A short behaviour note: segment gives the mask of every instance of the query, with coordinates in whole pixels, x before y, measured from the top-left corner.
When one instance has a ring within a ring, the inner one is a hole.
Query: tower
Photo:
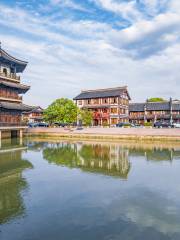
[[[23,111],[28,111],[32,109],[33,108],[22,103],[22,95],[26,93],[30,88],[29,86],[21,84],[20,80],[20,76],[18,74],[23,72],[27,65],[27,62],[18,59],[12,56],[5,51],[0,46],[0,131],[2,130],[1,129],[6,130],[9,128],[16,127],[21,127],[22,125],[21,119],[21,115]]]

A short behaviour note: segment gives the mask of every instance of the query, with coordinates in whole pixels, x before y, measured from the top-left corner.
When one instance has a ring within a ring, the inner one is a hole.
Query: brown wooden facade
[[[23,120],[24,122],[33,123],[37,123],[43,121],[43,110],[42,108],[38,106],[39,107],[34,107],[31,111],[25,112],[23,112]]]
[[[22,103],[22,94],[26,93],[29,89],[29,86],[24,85],[20,83],[20,78],[17,74],[23,72],[27,64],[27,62],[22,61],[15,58],[11,56],[6,52],[2,49],[0,47],[0,126],[16,126],[14,125],[20,126],[22,123],[21,119],[22,111],[29,110],[32,108]]]
[[[131,103],[129,106],[129,121],[133,123],[138,123],[143,124],[146,122],[155,123],[153,122],[159,121],[178,122],[180,122],[180,101],[172,101],[172,99],[169,100],[171,101],[161,102],[156,102],[136,103]]]
[[[76,97],[74,99],[76,103],[79,108],[87,109],[93,112],[93,123],[91,123],[95,126],[104,126],[108,125],[112,126],[115,125],[120,122],[128,122],[128,118],[129,114],[128,110],[129,108],[129,103],[130,97],[126,87],[118,87],[116,88],[100,89],[83,91]]]

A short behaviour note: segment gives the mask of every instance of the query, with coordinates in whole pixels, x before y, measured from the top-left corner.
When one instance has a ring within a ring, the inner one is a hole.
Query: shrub
[[[146,122],[145,121],[144,126],[148,127],[152,127],[153,124],[150,122]]]

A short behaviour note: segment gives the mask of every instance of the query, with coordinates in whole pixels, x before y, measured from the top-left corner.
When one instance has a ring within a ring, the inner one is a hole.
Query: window
[[[111,113],[115,113],[113,114],[117,113],[117,108],[111,108]]]
[[[108,98],[104,98],[102,101],[103,104],[107,104],[108,102]]]
[[[6,77],[7,75],[7,69],[5,68],[3,68],[3,72]]]
[[[78,105],[82,105],[82,100],[79,100],[78,103]]]
[[[111,101],[111,103],[117,103],[117,98],[112,98]]]
[[[93,102],[95,104],[99,104],[99,99],[94,99]]]

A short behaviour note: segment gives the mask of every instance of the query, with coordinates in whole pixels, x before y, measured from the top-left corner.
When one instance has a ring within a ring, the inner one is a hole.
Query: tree
[[[84,109],[80,111],[80,120],[81,120],[83,125],[88,126],[90,126],[92,124],[93,116],[92,112],[86,109]]]
[[[165,102],[166,100],[162,98],[158,97],[152,97],[154,98],[150,98],[146,101],[149,102]]]
[[[44,111],[44,120],[50,123],[56,122],[67,123],[71,123],[76,122],[77,118],[78,110],[77,106],[75,105],[73,101],[65,98],[61,98],[56,100]]]

